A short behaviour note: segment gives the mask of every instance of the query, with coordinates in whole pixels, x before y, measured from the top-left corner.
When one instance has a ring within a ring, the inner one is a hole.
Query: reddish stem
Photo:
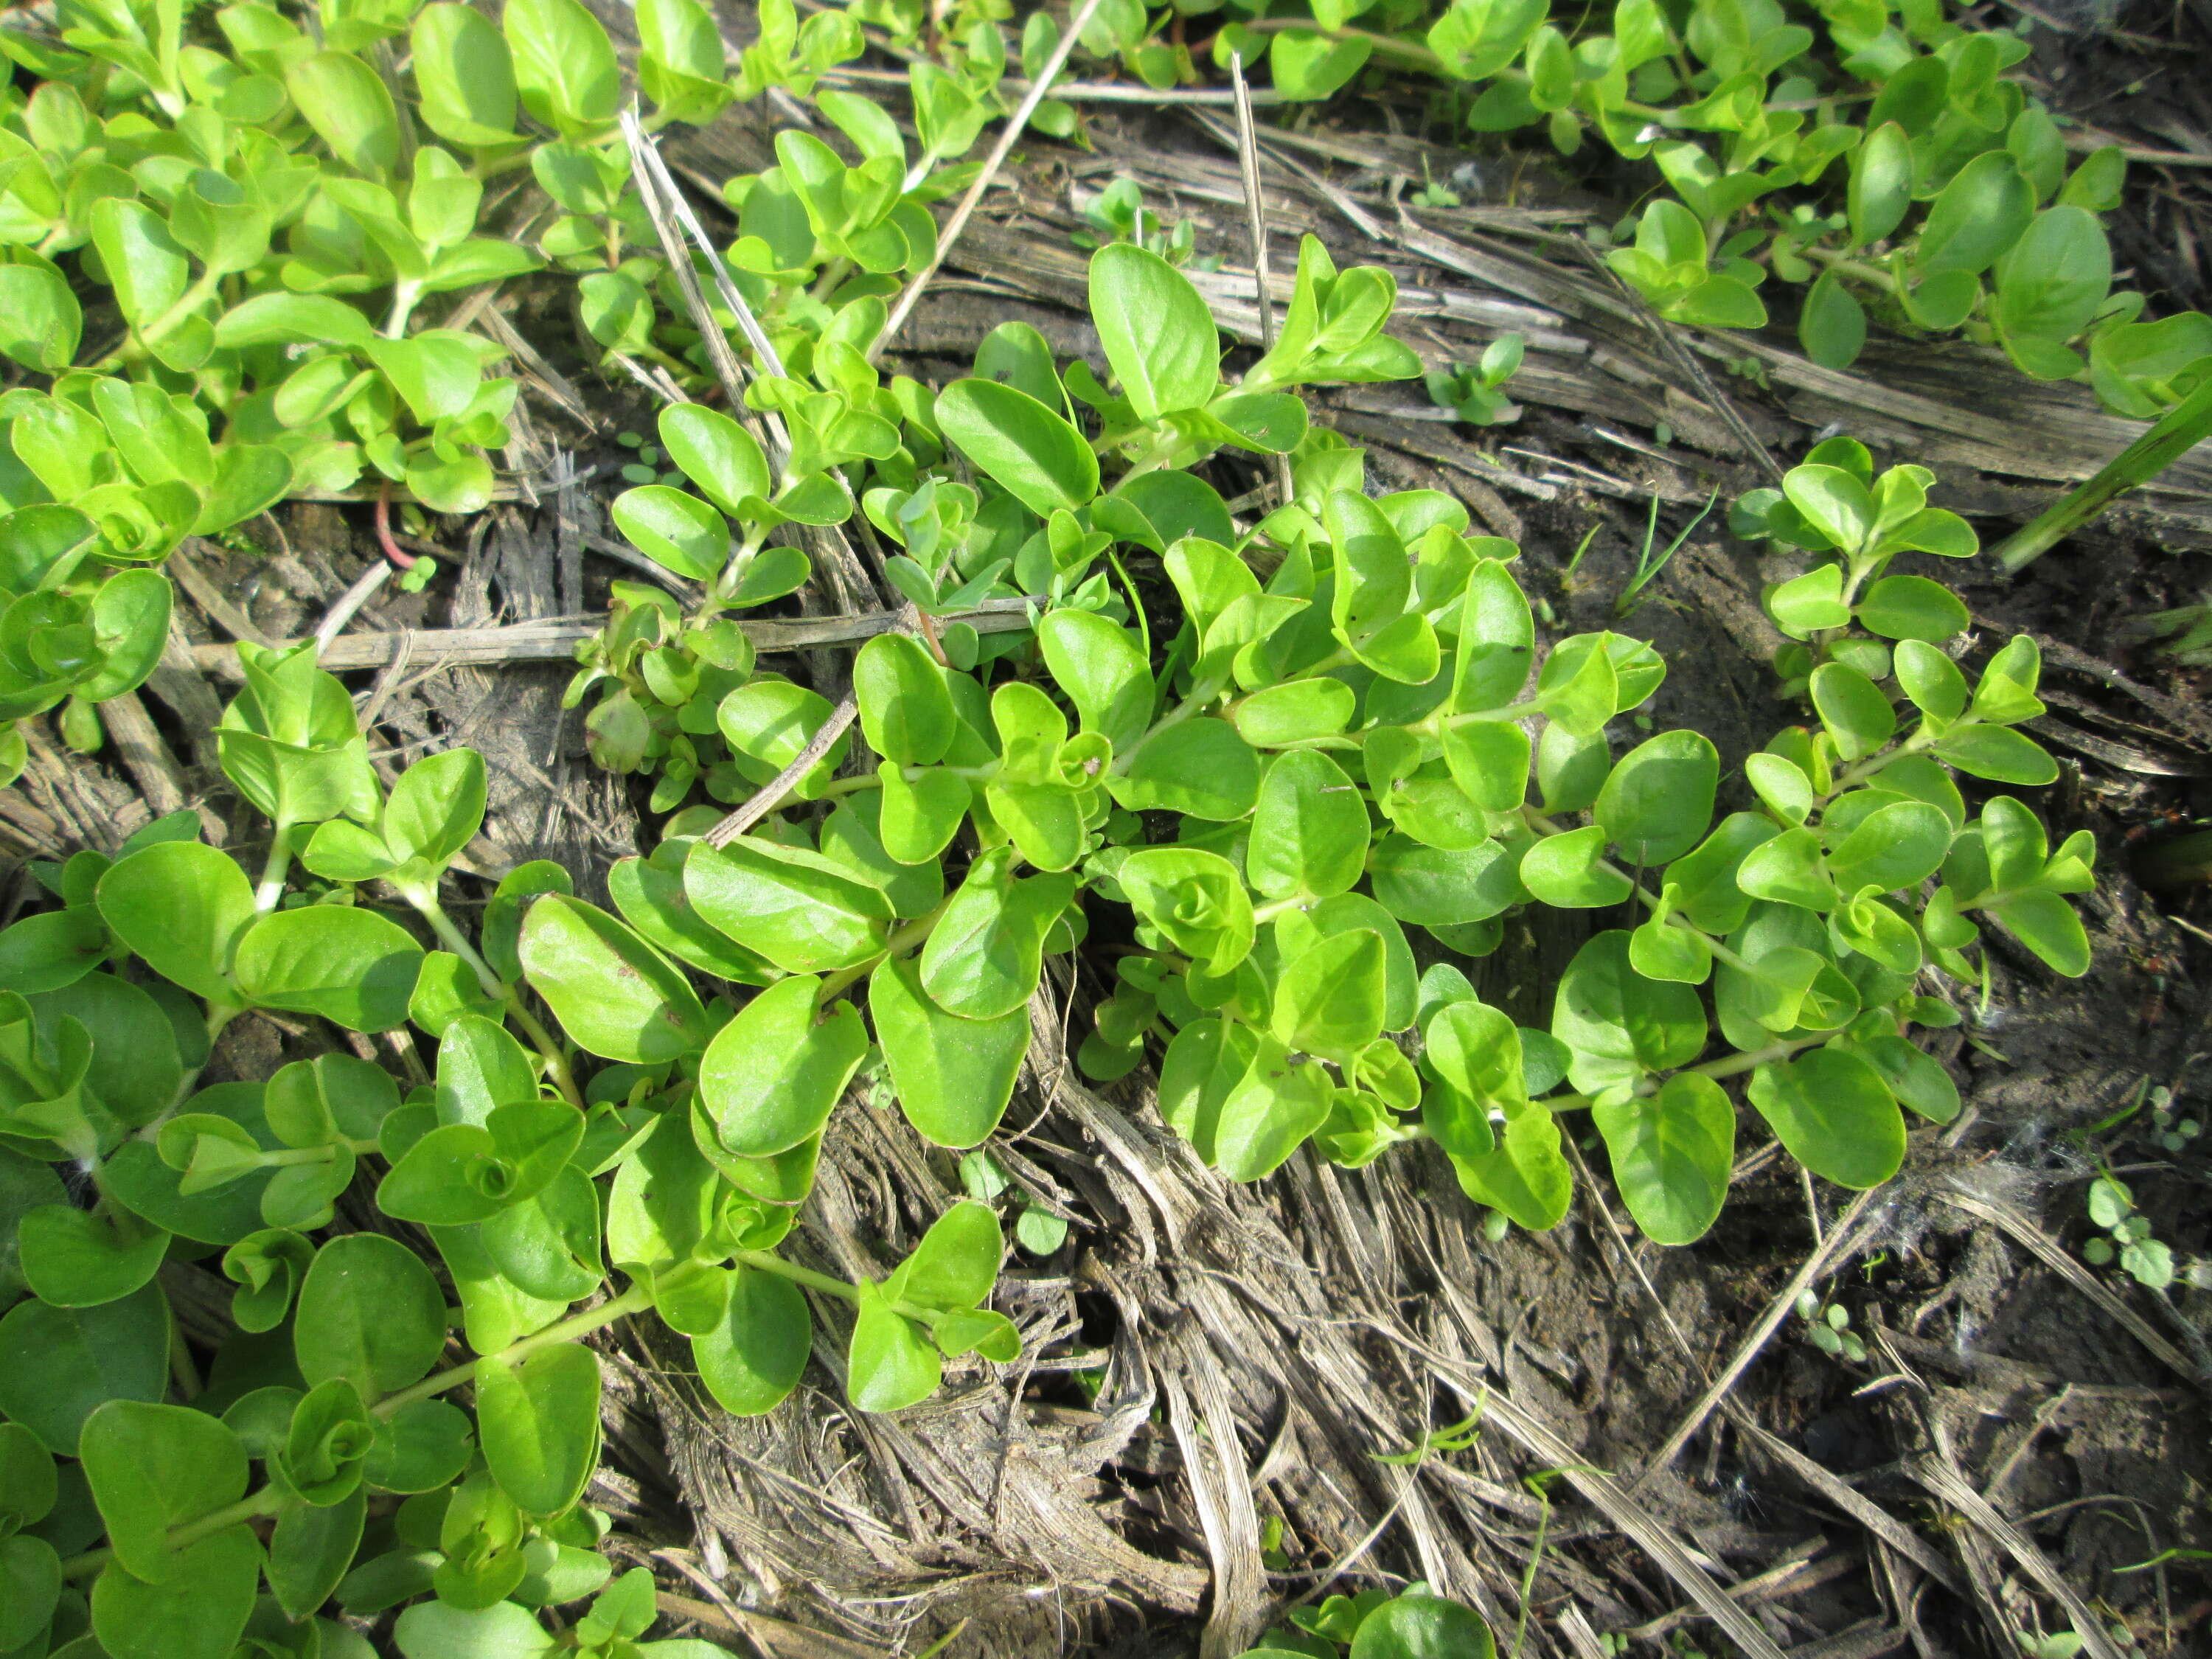
[[[391,487],[389,479],[381,479],[374,513],[374,526],[376,537],[383,553],[395,567],[404,571],[413,568],[416,562],[416,558],[400,549],[393,539],[390,526]]]

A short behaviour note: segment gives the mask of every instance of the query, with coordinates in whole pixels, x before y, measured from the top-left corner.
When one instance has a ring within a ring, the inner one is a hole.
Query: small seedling
[[[1809,1288],[1798,1295],[1794,1311],[1808,1324],[1807,1340],[1824,1353],[1856,1364],[1864,1362],[1868,1353],[1861,1337],[1850,1328],[1849,1310],[1839,1303],[1823,1303],[1819,1295]]]
[[[1318,1604],[1293,1608],[1288,1626],[1277,1626],[1244,1659],[1494,1659],[1495,1647],[1488,1628],[1474,1611],[1435,1595],[1425,1583],[1415,1581],[1395,1595],[1388,1589],[1372,1588],[1350,1595],[1331,1595]]]
[[[2150,1219],[2136,1210],[2130,1188],[2109,1172],[2090,1182],[2087,1194],[2087,1207],[2091,1221],[2106,1234],[2086,1241],[2081,1254],[2094,1267],[2117,1263],[2140,1284],[2151,1290],[2165,1290],[2176,1278],[2175,1261],[2169,1247],[2152,1236]]]
[[[1170,228],[1143,202],[1141,187],[1133,179],[1115,178],[1081,210],[1091,230],[1074,233],[1069,239],[1077,247],[1090,251],[1114,242],[1128,242],[1157,254],[1175,267],[1193,264],[1196,225],[1187,219]],[[1216,269],[1220,262],[1218,257],[1195,263],[1198,269]]]
[[[1522,410],[1499,390],[1521,368],[1526,343],[1518,333],[1507,333],[1489,343],[1477,365],[1457,365],[1428,371],[1423,379],[1429,395],[1437,406],[1453,410],[1458,419],[1478,427],[1509,423],[1518,419]]]

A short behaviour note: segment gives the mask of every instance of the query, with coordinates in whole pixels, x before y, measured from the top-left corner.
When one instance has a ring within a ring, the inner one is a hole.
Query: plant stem
[[[259,1492],[173,1529],[167,1540],[168,1548],[178,1551],[234,1525],[282,1512],[301,1500],[289,1498],[271,1483]],[[100,1548],[75,1556],[60,1565],[64,1581],[76,1580],[97,1575],[112,1557],[112,1549]]]
[[[396,339],[403,337],[415,306],[420,296],[419,284],[404,280],[395,283],[392,307],[382,332],[383,338]]]
[[[275,908],[281,898],[291,857],[289,844],[290,824],[280,820],[273,827],[272,837],[255,896],[254,906],[257,915],[268,914]]]
[[[775,1274],[811,1289],[854,1303],[858,1300],[858,1289],[853,1285],[789,1261],[768,1251],[740,1250],[734,1259],[738,1264]]]
[[[403,886],[400,890],[409,903],[421,914],[441,944],[471,967],[485,994],[501,1002],[507,1015],[525,1032],[563,1097],[580,1109],[584,1102],[562,1045],[530,1011],[514,986],[500,977],[446,913],[434,893]]]
[[[889,936],[882,951],[864,962],[835,972],[824,980],[817,998],[817,1006],[826,1006],[832,999],[888,960],[905,955],[927,939],[951,902],[950,896],[926,915],[905,925]]]
[[[474,1378],[484,1365],[515,1365],[535,1352],[572,1341],[653,1305],[654,1286],[641,1280],[620,1294],[519,1340],[497,1352],[434,1374],[410,1387],[386,1396],[370,1408],[373,1415],[387,1419],[406,1406],[435,1396]],[[664,1287],[704,1269],[696,1262],[671,1273],[659,1281]]]

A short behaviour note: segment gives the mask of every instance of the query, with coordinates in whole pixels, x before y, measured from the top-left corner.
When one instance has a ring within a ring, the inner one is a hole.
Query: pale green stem
[[[908,923],[889,936],[882,951],[861,963],[837,971],[826,977],[817,995],[817,1006],[825,1005],[884,962],[907,954],[926,940],[951,902],[949,897],[924,916]]]
[[[392,306],[382,333],[384,338],[397,339],[404,336],[413,310],[422,294],[420,283],[409,280],[401,280],[394,284]]]
[[[281,900],[290,861],[289,832],[292,826],[281,820],[274,825],[271,840],[254,899],[256,915],[266,915],[274,909]]]
[[[858,1300],[858,1291],[854,1285],[791,1262],[768,1251],[740,1250],[734,1258],[738,1264],[775,1274],[809,1288],[849,1301]]]
[[[449,917],[434,894],[403,885],[399,890],[427,922],[443,945],[471,967],[485,994],[501,1002],[506,1013],[525,1032],[563,1097],[580,1109],[583,1099],[562,1045],[529,1010],[514,987],[501,978]]]

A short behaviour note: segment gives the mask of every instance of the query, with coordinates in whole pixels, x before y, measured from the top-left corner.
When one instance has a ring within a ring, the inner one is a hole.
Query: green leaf
[[[167,641],[171,602],[168,581],[155,570],[140,568],[118,571],[109,576],[93,597],[90,617],[96,643],[105,659],[98,672],[77,686],[76,695],[88,703],[103,702],[143,684],[158,662]]]
[[[943,759],[957,731],[956,713],[944,672],[918,641],[905,634],[884,634],[868,641],[854,659],[853,682],[861,726],[869,745],[887,761],[901,765],[933,765]]]
[[[1839,564],[1827,563],[1775,586],[1765,598],[1767,609],[1782,631],[1794,639],[1809,639],[1817,630],[1844,626],[1851,619],[1851,611],[1842,599],[1843,568]]]
[[[1893,121],[1875,125],[1851,159],[1847,198],[1847,211],[1853,247],[1863,247],[1887,238],[1902,222],[1911,204],[1915,179],[1915,167],[1910,138],[1903,127]]]
[[[1212,1165],[1217,1162],[1217,1138],[1223,1107],[1250,1071],[1260,1044],[1259,1035],[1250,1026],[1205,1017],[1185,1024],[1170,1041],[1159,1070],[1158,1099],[1162,1118],[1190,1141],[1202,1160]]]
[[[995,848],[978,855],[927,939],[921,956],[921,985],[939,1006],[957,1016],[979,1020],[995,1019],[1022,1008],[1038,984],[1045,937],[1075,894],[1076,877],[1058,872],[1024,879],[1013,878],[1007,849]]]
[[[1677,1068],[1695,1060],[1707,1040],[1706,1016],[1696,990],[1684,984],[1646,979],[1635,972],[1629,961],[1630,934],[1612,929],[1596,935],[1582,945],[1562,977],[1556,993],[1551,1034],[1567,1045],[1571,1055],[1568,1075],[1577,1089],[1592,1094],[1619,1084],[1638,1081],[1646,1073]]]
[[[847,1388],[853,1403],[863,1411],[880,1413],[902,1410],[930,1396],[941,1381],[942,1364],[939,1352],[916,1324],[890,1306],[879,1285],[864,1283],[859,1286],[859,1310],[849,1346]]]
[[[1334,1092],[1329,1075],[1317,1060],[1294,1059],[1289,1048],[1270,1035],[1255,1034],[1249,1066],[1225,1094],[1212,1127],[1211,1158],[1226,1176],[1237,1182],[1256,1181],[1270,1175],[1328,1120]],[[1195,1141],[1203,1155],[1207,1150],[1204,1141]]]
[[[67,367],[75,357],[82,331],[82,309],[68,284],[56,270],[44,264],[20,264],[0,267],[0,349],[17,362],[37,372],[53,374]]]
[[[951,1205],[934,1221],[904,1262],[883,1283],[885,1296],[910,1306],[946,1310],[974,1309],[988,1297],[994,1286],[1004,1253],[1003,1238],[995,1212],[987,1204],[965,1200]]]
[[[1162,554],[1184,538],[1194,536],[1221,546],[1236,540],[1236,531],[1224,502],[1211,484],[1188,472],[1163,470],[1129,475],[1092,508],[1092,528],[1109,532]],[[1304,431],[1304,405],[1289,394],[1256,393],[1247,397],[1216,399],[1206,410],[1207,419],[1243,421],[1248,437],[1267,437],[1269,421],[1283,404],[1296,414],[1297,428],[1283,447],[1292,447]]]
[[[382,820],[383,836],[394,852],[443,867],[458,857],[481,829],[485,810],[486,789],[484,764],[481,755],[474,750],[459,749],[428,757],[410,765],[392,788]]]
[[[659,950],[710,975],[740,984],[765,984],[775,977],[776,970],[757,954],[744,948],[707,923],[693,908],[684,887],[683,872],[685,842],[665,839],[649,857],[617,860],[606,872],[610,894],[625,921]]]
[[[765,1158],[790,1150],[818,1133],[867,1050],[866,1031],[851,1003],[840,1003],[817,1024],[815,1013],[822,981],[811,975],[782,980],[757,994],[718,1032],[700,1062],[699,1094],[726,1149],[742,1157]]]
[[[1728,1195],[1735,1130],[1735,1109],[1717,1082],[1696,1073],[1682,1072],[1670,1077],[1654,1097],[1595,1103],[1591,1120],[1606,1141],[1616,1183],[1636,1224],[1654,1242],[1670,1246],[1691,1243],[1711,1228]]]
[[[161,1231],[120,1230],[106,1218],[61,1203],[32,1208],[21,1218],[18,1238],[21,1273],[33,1294],[53,1307],[93,1307],[124,1297],[150,1280],[167,1251],[169,1237]]]
[[[2089,326],[2106,301],[2112,279],[2112,251],[2095,215],[2079,206],[2057,206],[2039,214],[2021,237],[1997,262],[1990,319],[2016,364],[2039,379],[2069,378],[2080,371],[2080,358],[2062,346]],[[2062,372],[2048,373],[2045,362]]]
[[[705,1010],[681,972],[624,925],[596,907],[560,895],[549,893],[533,902],[523,922],[520,946],[522,968],[532,987],[544,999],[567,1035],[586,1050],[604,1058],[636,1064],[655,1065],[701,1047],[708,1032]]]
[[[447,1401],[422,1400],[411,1402],[387,1418],[377,1419],[374,1440],[362,1467],[367,1483],[381,1491],[404,1493],[431,1492],[449,1484],[464,1472],[471,1456],[472,1425],[465,1413]]]
[[[1855,609],[1856,617],[1869,631],[1887,639],[1942,642],[1966,629],[1970,619],[1966,605],[1947,587],[1926,578],[1910,575],[1892,575],[1874,583]]]
[[[1380,934],[1364,928],[1323,937],[1315,946],[1285,963],[1274,988],[1271,1018],[1272,1032],[1293,1051],[1318,1054],[1345,1062],[1382,1032],[1385,1011],[1385,951]]]
[[[1625,902],[1634,890],[1629,877],[1604,861],[1608,833],[1601,823],[1582,829],[1537,838],[1528,845],[1517,866],[1520,881],[1539,902],[1565,908],[1599,908]]]
[[[265,1570],[271,1594],[287,1615],[295,1621],[306,1620],[330,1599],[352,1565],[365,1528],[367,1492],[357,1486],[343,1498],[329,1506],[301,1505],[288,1510],[279,1516],[270,1535]]]
[[[119,311],[134,329],[163,316],[185,292],[189,275],[189,262],[161,220],[141,203],[107,195],[93,203],[90,212],[92,239]]]
[[[915,780],[907,780],[895,763],[884,762],[878,768],[883,798],[876,829],[885,852],[894,861],[915,866],[936,860],[956,834],[973,803],[973,793],[966,781],[946,770],[929,770]]]
[[[38,1523],[53,1510],[58,1491],[57,1469],[52,1455],[30,1431],[16,1424],[0,1425],[0,1518],[7,1521],[10,1531]]]
[[[1130,242],[1113,242],[1093,254],[1088,275],[1089,307],[1105,354],[1122,391],[1142,421],[1156,422],[1165,415],[1201,408],[1212,398],[1219,380],[1219,346],[1210,311],[1190,282],[1160,257]]]
[[[60,1559],[53,1545],[43,1537],[19,1534],[0,1540],[0,1640],[10,1644],[10,1651],[27,1650],[46,1632],[59,1601],[63,1583]]]
[[[375,335],[371,322],[358,308],[327,295],[270,292],[248,299],[226,313],[215,325],[215,341],[218,349],[236,349],[258,345],[308,343],[324,343],[349,348],[363,348]],[[441,4],[429,10],[467,10],[459,5]]]
[[[1060,415],[1014,387],[971,378],[955,381],[937,397],[934,416],[945,436],[969,460],[1037,514],[1048,515],[1056,509],[1076,510],[1088,504],[1098,492],[1097,459],[1079,432]]]
[[[1920,229],[1914,253],[1915,273],[1935,275],[1954,271],[1972,275],[1984,271],[2020,240],[2035,214],[2034,192],[2010,155],[2001,149],[1984,152],[1964,166],[1936,197]]]
[[[1869,1062],[1902,1104],[1929,1121],[1941,1124],[1954,1121],[1963,1104],[1956,1084],[1941,1063],[1903,1036],[1892,1032],[1849,1042],[1850,1051]]]
[[[792,1281],[755,1267],[738,1267],[731,1281],[724,1318],[712,1331],[691,1338],[691,1352],[702,1382],[722,1408],[740,1416],[759,1415],[772,1409],[792,1392],[803,1375],[811,1351],[813,1324],[803,1294]]]
[[[244,1496],[248,1479],[248,1454],[235,1433],[214,1416],[180,1407],[117,1398],[92,1413],[84,1423],[78,1454],[118,1561],[135,1577],[152,1583],[167,1581],[185,1559],[170,1544],[169,1531],[224,1508]]]
[[[1710,825],[1718,771],[1718,754],[1709,739],[1696,732],[1680,731],[1659,734],[1632,750],[1614,765],[1595,802],[1592,815],[1609,841],[1632,866],[1662,866],[1687,852],[1702,839]]]
[[[578,0],[513,0],[503,13],[502,25],[513,57],[516,84],[523,106],[533,118],[568,136],[591,132],[614,120],[622,97],[622,76],[615,51],[604,27]]]
[[[1867,814],[1828,857],[1828,872],[1838,886],[1852,894],[1870,887],[1887,892],[1914,887],[1940,868],[1953,841],[1951,823],[1937,807],[1919,800],[1892,801]]]
[[[263,1553],[252,1533],[243,1525],[228,1527],[178,1552],[174,1571],[161,1584],[139,1580],[116,1562],[109,1563],[94,1583],[90,1596],[93,1634],[108,1659],[228,1659],[252,1613]]]
[[[575,1109],[562,1102],[531,1099],[501,1106],[483,1124],[453,1123],[432,1129],[397,1159],[377,1189],[378,1206],[393,1218],[441,1227],[459,1227],[487,1221],[543,1190],[558,1176],[581,1139],[584,1125]]]
[[[429,1268],[414,1251],[385,1234],[356,1233],[336,1237],[321,1247],[301,1287],[293,1341],[301,1372],[310,1387],[333,1377],[345,1377],[368,1402],[422,1379],[435,1364],[444,1347],[447,1326],[445,1300]]]
[[[393,172],[400,159],[400,129],[392,95],[381,77],[362,59],[345,52],[326,51],[297,61],[286,70],[283,80],[293,101],[337,160],[356,173],[374,177]]]
[[[1572,1175],[1560,1148],[1560,1131],[1556,1116],[1540,1103],[1506,1112],[1506,1121],[1493,1152],[1477,1157],[1453,1157],[1452,1162],[1462,1191],[1473,1200],[1495,1207],[1514,1222],[1533,1231],[1546,1231],[1562,1219],[1571,1196]]]
[[[1901,1165],[1905,1146],[1905,1126],[1896,1100],[1876,1072],[1862,1059],[1836,1048],[1814,1049],[1790,1061],[1765,1064],[1756,1069],[1748,1092],[1751,1102],[1773,1128],[1786,1150],[1812,1172],[1848,1188],[1866,1190],[1890,1178]]]
[[[892,908],[882,890],[821,855],[746,836],[720,849],[696,842],[685,860],[684,889],[696,913],[711,925],[787,972],[815,973],[857,965],[882,951]]]
[[[227,974],[234,940],[254,915],[252,885],[229,856],[198,842],[157,842],[119,860],[101,876],[97,892],[101,917],[110,929],[158,973],[198,995],[218,1001],[233,996]]]
[[[158,1401],[167,1389],[171,1313],[157,1284],[149,1284],[125,1298],[88,1309],[59,1310],[36,1300],[21,1301],[0,1321],[0,1413],[35,1435],[56,1455],[76,1455],[81,1427],[95,1408],[110,1401]]]
[[[407,933],[386,917],[360,908],[323,905],[266,914],[250,925],[238,940],[234,966],[239,990],[251,1005],[319,1016],[354,1031],[383,1031],[403,1025],[424,953]]]
[[[1118,804],[1132,811],[1169,811],[1212,822],[1230,823],[1251,812],[1261,789],[1261,766],[1258,755],[1227,720],[1201,715],[1157,731],[1145,740],[1122,772],[1108,775],[1109,791]]]
[[[1154,691],[1152,678],[1133,634],[1094,612],[1063,606],[1052,611],[1037,624],[1037,641],[1053,677],[1077,706],[1083,730],[1104,735],[1117,754],[1135,749],[1151,719]]]
[[[1495,559],[1482,559],[1470,571],[1462,605],[1449,709],[1454,713],[1485,711],[1510,706],[1525,685],[1534,654],[1534,620],[1528,600],[1507,566]]]
[[[1812,361],[1827,369],[1849,369],[1864,347],[1868,325],[1863,308],[1832,269],[1822,272],[1808,292],[1799,319],[1798,333],[1801,345]]]
[[[617,528],[637,548],[665,568],[699,582],[710,581],[720,573],[728,558],[732,544],[727,524],[715,507],[668,486],[654,484],[627,490],[615,500],[611,511]]]
[[[2091,966],[2091,946],[2085,930],[2074,908],[2057,892],[2033,890],[2014,894],[1988,907],[1990,915],[2054,971],[2069,977],[2082,977]]]
[[[599,1459],[601,1372],[597,1354],[579,1342],[563,1342],[532,1352],[518,1364],[491,1360],[478,1365],[476,1375],[478,1431],[487,1463],[501,1488],[526,1515],[551,1516],[564,1514],[575,1503]]]
[[[371,1419],[356,1390],[344,1378],[331,1378],[308,1392],[295,1407],[282,1447],[270,1463],[287,1487],[313,1507],[328,1507],[343,1501],[360,1489],[361,1465],[374,1437]]]
[[[1755,290],[1735,276],[1712,275],[1662,307],[1662,314],[1670,320],[1693,326],[1753,329],[1765,326],[1768,313]]]
[[[1896,732],[1896,713],[1889,700],[1863,672],[1842,662],[1829,662],[1814,670],[1809,684],[1813,703],[1844,760],[1857,760],[1875,753],[1888,742]]]
[[[1358,699],[1351,687],[1341,680],[1323,678],[1285,683],[1257,690],[1235,706],[1232,719],[1237,732],[1249,743],[1259,748],[1287,747],[1314,738],[1336,734],[1347,729],[1357,713]],[[1527,738],[1516,728],[1481,726],[1475,731],[1509,730],[1522,739],[1524,775]],[[1446,734],[1447,754],[1453,739],[1464,735],[1456,729]]]
[[[1247,877],[1254,889],[1270,899],[1297,895],[1316,899],[1351,890],[1364,872],[1372,824],[1358,787],[1334,761],[1319,751],[1300,750],[1282,755],[1269,767],[1261,783],[1245,858]]]
[[[759,763],[763,772],[779,773],[795,763],[833,714],[832,705],[813,690],[781,679],[758,678],[730,691],[716,708],[716,727],[734,750]],[[793,793],[801,799],[813,798],[825,785],[848,749],[849,739],[841,736],[793,787]]]
[[[1451,1003],[1438,1010],[1425,1030],[1424,1064],[1436,1081],[1422,1102],[1423,1120],[1441,1147],[1454,1158],[1483,1158],[1496,1149],[1497,1141],[1490,1115],[1520,1109],[1528,1101],[1521,1035],[1509,1017],[1498,1010],[1472,1000]]]
[[[538,1099],[537,1070],[518,1041],[494,1019],[472,1015],[456,1021],[441,1042],[437,1058],[434,1102],[439,1123],[486,1126],[495,1110],[507,1104]]]
[[[1792,469],[1784,476],[1784,492],[1790,505],[1832,545],[1848,554],[1859,550],[1872,536],[1879,512],[1871,489],[1855,475],[1827,465],[1805,465]]]
[[[605,1231],[609,1260],[628,1271],[680,1261],[690,1256],[714,1222],[720,1187],[714,1170],[702,1155],[687,1114],[663,1112],[644,1143],[619,1165],[609,1197]]]
[[[1249,894],[1235,866],[1218,854],[1188,847],[1158,847],[1136,850],[1120,866],[1115,877],[1137,914],[1210,975],[1229,974],[1250,951],[1255,933]]]
[[[1963,674],[1945,653],[1922,641],[1909,640],[1899,644],[1893,654],[1894,673],[1899,684],[1917,708],[1943,720],[1954,720],[1966,708],[1970,696]]]
[[[919,967],[908,959],[891,959],[876,969],[870,981],[870,1008],[902,1109],[918,1131],[935,1144],[960,1149],[979,1145],[996,1127],[1005,1110],[1030,1043],[1030,1025],[1025,1007],[983,1021],[964,1018],[940,1008],[922,987]]]
[[[729,516],[744,520],[759,519],[758,506],[748,508],[746,503],[763,501],[775,494],[775,479],[757,440],[728,414],[696,404],[681,404],[665,407],[659,418],[658,433],[671,459],[703,494]]]
[[[1316,101],[1327,99],[1347,84],[1366,63],[1373,49],[1373,41],[1358,37],[1336,39],[1312,31],[1295,30],[1273,35],[1268,52],[1268,61],[1275,89],[1290,101]]]
[[[447,142],[472,149],[515,143],[516,87],[512,58],[504,39],[486,15],[471,6],[444,0],[424,8],[416,19],[410,38],[419,113],[425,125]]]
[[[1489,1629],[1474,1612],[1453,1601],[1409,1589],[1371,1610],[1360,1620],[1347,1659],[1494,1659],[1495,1648]]]
[[[434,1600],[411,1605],[400,1613],[392,1635],[404,1659],[536,1659],[553,1650],[556,1638],[545,1631],[532,1610],[504,1600],[482,1608],[466,1609]]]
[[[1937,742],[1934,752],[1940,759],[1975,777],[2024,787],[2036,787],[2053,782],[2058,775],[2057,763],[2041,746],[2022,733],[2004,726],[1977,725],[1953,730]]]

